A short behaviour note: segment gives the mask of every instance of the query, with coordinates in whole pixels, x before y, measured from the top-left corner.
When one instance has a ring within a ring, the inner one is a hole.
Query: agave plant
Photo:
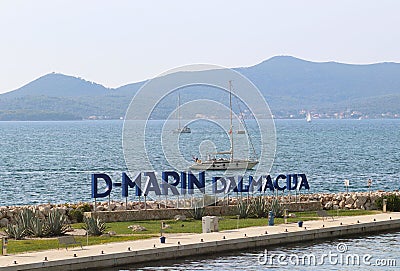
[[[32,221],[35,216],[35,213],[30,209],[22,209],[22,210],[19,214],[17,219],[17,223],[21,225],[25,230],[27,234],[29,233],[29,229],[31,228]]]
[[[253,215],[258,218],[263,218],[267,217],[268,213],[268,205],[264,197],[260,196],[256,197],[252,200],[252,215]]]
[[[237,209],[239,217],[240,218],[245,218],[249,217],[249,216],[251,212],[251,208],[247,201],[240,200],[237,205]]]
[[[283,217],[284,209],[284,207],[282,206],[277,198],[274,198],[271,203],[270,206],[270,211],[272,211],[275,217]]]
[[[68,231],[69,227],[69,226],[67,222],[67,217],[57,210],[51,210],[47,218],[46,228],[47,234],[47,236],[59,236],[63,235]]]
[[[83,229],[85,229],[88,234],[88,235],[97,236],[104,234],[107,228],[106,224],[99,219],[97,218],[98,219],[91,217],[84,217],[84,222]]]
[[[26,236],[26,230],[20,223],[12,224],[10,222],[5,230],[9,238],[13,238],[16,240],[20,240]]]
[[[189,213],[192,218],[196,220],[201,220],[204,215],[205,211],[205,209],[206,208],[202,207],[195,206],[194,208],[189,211]]]
[[[34,217],[31,222],[31,224],[29,230],[29,235],[35,237],[44,237],[48,235],[49,233],[49,228],[46,220],[43,220],[38,217]]]
[[[32,210],[28,209],[22,209],[17,216],[14,224],[9,223],[7,226],[6,230],[5,230],[9,237],[17,240],[21,239],[26,236],[29,235],[32,220],[34,217],[34,213]]]

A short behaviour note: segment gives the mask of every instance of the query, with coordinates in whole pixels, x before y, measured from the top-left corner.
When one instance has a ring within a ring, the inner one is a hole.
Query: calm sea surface
[[[123,121],[78,121],[74,122],[0,122],[0,205],[12,205],[90,201],[90,174],[96,172],[104,172],[112,176],[113,180],[120,180],[121,172],[126,170],[122,147],[122,133]],[[360,191],[367,190],[367,178],[373,179],[373,190],[391,190],[400,188],[399,168],[400,158],[400,120],[315,120],[311,123],[307,123],[303,120],[276,120],[277,147],[275,161],[271,171],[272,176],[282,173],[306,173],[313,192],[329,192],[344,191],[343,180],[350,179],[350,191]],[[191,124],[192,134],[182,134],[179,139],[180,149],[187,161],[182,167],[190,165],[192,155],[199,155],[199,143],[205,140],[214,142],[219,151],[229,149],[229,140],[224,131],[220,131],[208,122],[195,122]],[[163,121],[150,121],[148,125],[148,135],[146,140],[154,144],[147,143],[148,154],[157,171],[168,169],[168,163],[163,157],[158,134],[163,126]],[[260,136],[256,134],[253,139],[257,152]],[[113,191],[113,198],[118,200],[121,191]],[[143,148],[143,143],[138,142],[137,149]],[[136,158],[139,166],[141,158],[139,154]],[[240,135],[236,135],[237,140],[240,144]]]

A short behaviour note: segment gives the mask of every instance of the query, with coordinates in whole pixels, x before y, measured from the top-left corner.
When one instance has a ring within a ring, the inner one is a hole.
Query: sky
[[[0,0],[0,93],[14,90],[47,73],[56,72],[83,78],[112,88],[152,78],[165,71],[183,65],[199,63],[213,64],[228,67],[242,67],[251,66],[277,55],[288,55],[316,62],[332,61],[355,64],[365,64],[381,62],[400,62],[400,15],[400,0],[370,0],[302,1],[298,0],[260,1],[217,1],[213,0],[193,1],[176,0],[130,1],[70,0],[66,1],[48,0],[23,1],[13,0]]]

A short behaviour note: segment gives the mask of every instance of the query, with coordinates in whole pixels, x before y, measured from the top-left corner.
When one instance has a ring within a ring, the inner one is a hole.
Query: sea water
[[[122,137],[123,121],[63,121],[61,122],[0,122],[0,205],[15,205],[91,201],[90,194],[91,190],[90,173],[108,173],[115,181],[121,180],[121,173],[127,170],[122,147]],[[345,190],[343,182],[347,178],[350,182],[349,191],[368,191],[367,180],[372,179],[372,190],[394,190],[400,187],[399,169],[400,153],[400,120],[318,120],[308,123],[304,120],[276,120],[276,151],[274,163],[270,173],[273,177],[283,173],[305,173],[311,186],[310,192],[339,192]],[[214,142],[219,151],[229,149],[229,137],[226,131],[210,126],[210,122],[195,122],[191,124],[192,133],[179,135],[179,148],[187,163],[175,166],[184,170],[192,161],[192,156],[199,156],[199,145],[204,141]],[[147,153],[156,171],[168,170],[170,166],[164,157],[159,134],[163,126],[163,121],[150,121],[147,125]],[[257,152],[259,148],[260,135],[255,133],[253,140]],[[240,143],[246,135],[235,135],[236,145]],[[112,199],[121,199],[120,191],[113,191]],[[138,156],[135,161],[139,169],[142,157]],[[143,142],[137,142],[137,149],[143,148]],[[249,124],[249,130],[256,129]],[[212,172],[210,176],[219,172]],[[138,127],[142,126],[138,121]]]
[[[355,238],[340,238],[340,239],[298,243],[289,245],[230,252],[196,257],[189,257],[177,260],[157,261],[144,264],[133,264],[122,267],[107,268],[95,270],[110,271],[139,270],[145,270],[149,271],[158,270],[196,270],[203,271],[252,270],[256,271],[261,270],[291,270],[295,271],[306,270],[325,270],[329,271],[344,270],[358,270],[362,271],[375,270],[398,270],[400,265],[400,232],[389,232],[373,236],[363,236]],[[314,256],[316,261],[307,260]]]

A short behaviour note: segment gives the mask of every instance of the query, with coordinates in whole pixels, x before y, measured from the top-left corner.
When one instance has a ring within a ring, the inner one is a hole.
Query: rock
[[[339,204],[340,209],[344,209],[345,205],[345,201],[341,201]]]
[[[118,234],[114,231],[109,231],[108,234],[110,236],[114,236]]]
[[[116,208],[116,204],[112,202],[112,203],[109,204],[111,205],[107,206],[107,210],[111,210],[111,211],[115,209]]]
[[[140,225],[131,225],[127,227],[133,231],[133,232],[146,231],[148,230],[144,227]]]
[[[64,215],[66,214],[66,208],[57,208],[57,211]]]
[[[96,207],[96,211],[100,212],[98,211],[103,211],[106,209],[102,206],[98,206]]]
[[[49,206],[40,206],[39,208],[39,212],[40,212],[45,215],[47,216],[49,214],[50,210],[51,210]]]
[[[357,200],[359,201],[361,206],[365,204],[366,203],[368,198],[365,196],[359,196]]]
[[[362,205],[360,200],[358,198],[354,203],[354,207],[357,209],[362,209],[360,208],[364,205]]]
[[[345,205],[352,205],[355,201],[352,197],[348,196],[347,198],[346,196]]]
[[[168,224],[163,223],[162,228],[165,229],[171,228],[172,227]]]
[[[122,211],[126,210],[125,206],[121,205],[117,206],[114,210],[115,211]]]
[[[177,221],[185,221],[186,220],[186,216],[182,215],[177,215],[173,218]]]
[[[9,221],[7,218],[3,218],[1,219],[0,220],[0,227],[6,227],[8,225]]]
[[[333,204],[332,202],[327,202],[324,207],[324,209],[328,210],[332,208]]]
[[[347,204],[343,207],[346,209],[352,209],[353,207],[353,205],[351,204]]]

